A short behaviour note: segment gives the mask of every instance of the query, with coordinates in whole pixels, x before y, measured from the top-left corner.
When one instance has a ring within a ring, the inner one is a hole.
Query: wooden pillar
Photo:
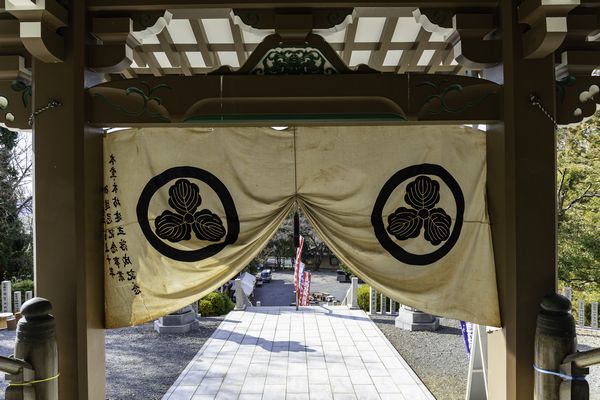
[[[542,59],[526,60],[522,57],[522,30],[517,23],[516,1],[500,1],[500,11],[503,46],[503,66],[486,72],[485,77],[504,84],[503,122],[488,127],[488,198],[495,253],[503,329],[489,336],[489,381],[490,399],[533,399],[533,366],[535,325],[540,302],[545,294],[555,291],[556,274],[555,139],[553,123],[537,108],[530,104],[530,94],[536,94],[545,108],[552,113],[555,107],[554,64],[551,55]]]
[[[102,147],[100,130],[85,127],[84,104],[85,1],[70,1],[69,6],[69,26],[64,32],[66,52],[66,62],[51,64],[34,61],[34,76],[33,99],[34,109],[44,108],[50,99],[60,100],[63,106],[41,113],[34,121],[34,139],[35,201],[34,205],[35,225],[35,282],[38,295],[51,300],[56,318],[59,353],[59,391],[61,400],[105,399],[104,359],[102,229],[101,219],[102,205]]]

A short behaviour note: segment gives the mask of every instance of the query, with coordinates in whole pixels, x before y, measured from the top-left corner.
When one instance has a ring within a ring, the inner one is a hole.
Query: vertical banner
[[[301,300],[299,304],[299,305],[304,306],[309,306],[310,304],[310,293],[311,273],[308,271],[304,271],[303,276],[303,278],[301,284]]]
[[[303,277],[303,273],[304,265],[301,261],[301,257],[304,241],[303,236],[299,236],[299,246],[296,250],[296,255],[294,265],[294,286],[296,294],[296,299],[297,301],[300,295],[300,291],[301,281]]]

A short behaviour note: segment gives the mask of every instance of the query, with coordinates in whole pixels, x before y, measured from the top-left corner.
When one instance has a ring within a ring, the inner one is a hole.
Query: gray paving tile
[[[380,397],[374,385],[353,385],[357,398],[361,400],[380,400]]]
[[[168,399],[171,400],[190,400],[192,397],[196,389],[196,387],[186,386],[179,386],[172,392]]]
[[[389,344],[373,322],[361,310],[349,310],[343,307],[330,307],[331,311],[318,307],[303,308],[298,313],[291,307],[262,307],[258,309],[249,308],[246,312],[232,312],[204,345],[163,398],[165,400],[212,400],[258,399],[355,400],[360,399],[403,400],[434,399],[406,363]],[[335,313],[342,318],[331,317]]]
[[[352,386],[352,383],[349,377],[330,377],[330,383],[331,387],[334,394],[339,393],[354,393],[354,390]]]
[[[217,394],[220,388],[224,378],[204,378],[198,387],[195,393],[199,395],[202,394]],[[180,386],[180,388],[185,388],[185,386]]]

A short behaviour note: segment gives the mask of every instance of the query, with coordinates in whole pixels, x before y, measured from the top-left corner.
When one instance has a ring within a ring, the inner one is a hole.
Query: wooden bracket
[[[500,63],[502,59],[501,47],[502,43],[501,39],[490,38],[497,29],[496,15],[490,13],[480,14],[470,14],[460,13],[453,16],[453,26],[456,30],[458,35],[453,44],[454,57],[459,64],[471,69],[482,69],[491,67]]]
[[[526,0],[518,6],[518,13],[519,23],[526,24],[531,28],[523,34],[523,46],[524,58],[533,59],[543,58],[557,50],[563,42],[567,34],[567,16],[569,12],[580,4],[580,0]]]
[[[93,71],[103,73],[118,73],[130,67],[133,61],[133,48],[139,46],[140,42],[132,35],[133,27],[133,23],[132,19],[125,17],[120,18],[92,18],[92,34],[99,40],[100,44],[89,45],[87,49],[87,67]]]
[[[0,56],[0,126],[11,128],[24,129],[30,129],[27,122],[31,107],[31,75],[29,70],[25,68],[25,58],[17,55],[10,56]]]
[[[142,44],[145,39],[164,33],[172,18],[172,14],[168,10],[161,13],[155,13],[149,14],[145,13],[114,17],[103,17],[99,16],[92,19],[91,32],[98,42],[87,47],[87,66],[90,70],[101,73],[120,73],[128,69],[134,61],[134,49]]]
[[[59,29],[67,26],[68,17],[67,10],[55,0],[5,0],[5,10],[13,15],[19,20],[20,28],[20,37],[23,44],[29,53],[34,57],[44,62],[51,63],[62,62],[64,59],[64,54],[65,50],[64,39],[58,32]]]
[[[600,66],[600,43],[597,38],[600,34],[600,16],[594,12],[588,13],[585,9],[586,13],[572,13],[567,16],[568,33],[567,37],[556,53],[556,74],[558,79],[562,79],[569,75],[591,75],[593,71]]]

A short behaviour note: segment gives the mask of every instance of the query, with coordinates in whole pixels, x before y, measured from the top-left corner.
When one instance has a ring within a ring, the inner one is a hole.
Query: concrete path
[[[241,400],[288,400],[295,399],[318,400],[322,399],[345,400],[395,399],[404,400],[435,399],[367,315],[362,310],[349,310],[346,306],[326,307],[304,307],[297,311],[292,307],[255,307],[242,311],[231,312],[186,368],[165,395],[162,400],[206,400],[210,399]]]

